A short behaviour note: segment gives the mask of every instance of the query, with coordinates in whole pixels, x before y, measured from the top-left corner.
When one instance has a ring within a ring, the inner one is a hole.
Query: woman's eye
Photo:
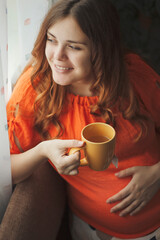
[[[51,38],[47,37],[47,41],[51,42],[52,43],[56,43],[56,40]]]
[[[70,48],[74,50],[82,50],[80,48],[73,45],[69,45],[69,49]]]

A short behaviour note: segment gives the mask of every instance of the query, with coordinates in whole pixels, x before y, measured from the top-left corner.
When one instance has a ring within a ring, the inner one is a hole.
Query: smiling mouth
[[[74,68],[72,68],[64,67],[56,65],[54,66],[59,70],[70,70]]]

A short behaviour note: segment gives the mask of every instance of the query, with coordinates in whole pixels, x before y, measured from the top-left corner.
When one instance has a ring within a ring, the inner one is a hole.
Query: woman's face
[[[78,88],[82,85],[91,85],[91,83],[94,79],[94,75],[92,70],[91,59],[91,45],[89,40],[87,36],[83,32],[77,23],[73,18],[69,16],[59,21],[49,28],[47,34],[47,40],[46,47],[45,51],[46,57],[51,68],[53,78],[56,83],[64,86],[69,85],[74,86],[74,88]]]

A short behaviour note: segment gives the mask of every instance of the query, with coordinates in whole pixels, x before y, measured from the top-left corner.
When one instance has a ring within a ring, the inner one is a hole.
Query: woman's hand
[[[47,158],[53,163],[57,170],[60,174],[70,175],[74,175],[78,174],[78,168],[80,164],[80,153],[78,152],[75,153],[70,155],[71,156],[66,155],[66,152],[68,148],[79,147],[83,146],[84,143],[82,141],[74,140],[66,140],[54,139],[56,140],[51,140],[45,141],[41,144],[43,144],[42,148],[43,150],[43,155]]]
[[[115,212],[120,211],[120,216],[124,216],[130,214],[131,216],[134,215],[144,208],[145,205],[150,201],[160,188],[160,173],[159,169],[160,167],[160,163],[159,163],[152,166],[138,166],[129,168],[125,170],[123,170],[116,174],[117,177],[122,178],[130,176],[132,176],[132,179],[128,185],[118,193],[113,196],[107,200],[107,203],[114,203],[118,201],[120,201],[119,203],[114,206],[111,210],[111,212]]]

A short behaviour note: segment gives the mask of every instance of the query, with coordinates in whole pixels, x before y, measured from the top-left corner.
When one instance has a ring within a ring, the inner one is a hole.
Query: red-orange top
[[[62,175],[68,184],[67,184],[69,203],[70,207],[75,214],[91,225],[100,230],[111,235],[121,238],[133,238],[140,237],[149,233],[160,227],[160,190],[153,198],[146,207],[135,216],[120,217],[118,213],[109,213],[114,204],[107,204],[105,200],[121,190],[130,182],[131,178],[127,177],[119,180],[115,175],[116,172],[134,166],[147,166],[152,165],[160,161],[160,77],[145,63],[137,55],[129,54],[126,58],[127,66],[131,82],[143,109],[149,116],[149,120],[145,122],[148,126],[148,135],[135,144],[133,140],[139,132],[139,127],[124,119],[120,113],[116,116],[116,155],[119,159],[118,170],[112,163],[107,170],[97,172],[92,170],[87,166],[79,168],[79,174],[76,176],[68,176]],[[33,128],[33,105],[36,95],[30,81],[31,68],[19,79],[7,107],[9,130],[9,136],[11,147],[11,153],[20,153],[14,141],[13,131],[18,138],[21,146],[24,151],[31,148],[41,141],[39,134]],[[67,111],[60,115],[60,119],[65,129],[62,139],[81,139],[81,130],[87,124],[99,121],[104,122],[103,118],[90,114],[90,105],[95,104],[99,97],[86,97],[76,96],[72,94],[68,94],[69,106]],[[57,132],[56,127],[50,126],[50,135],[54,137]],[[14,112],[15,106],[20,107],[15,117]],[[19,114],[25,111],[25,115]]]

